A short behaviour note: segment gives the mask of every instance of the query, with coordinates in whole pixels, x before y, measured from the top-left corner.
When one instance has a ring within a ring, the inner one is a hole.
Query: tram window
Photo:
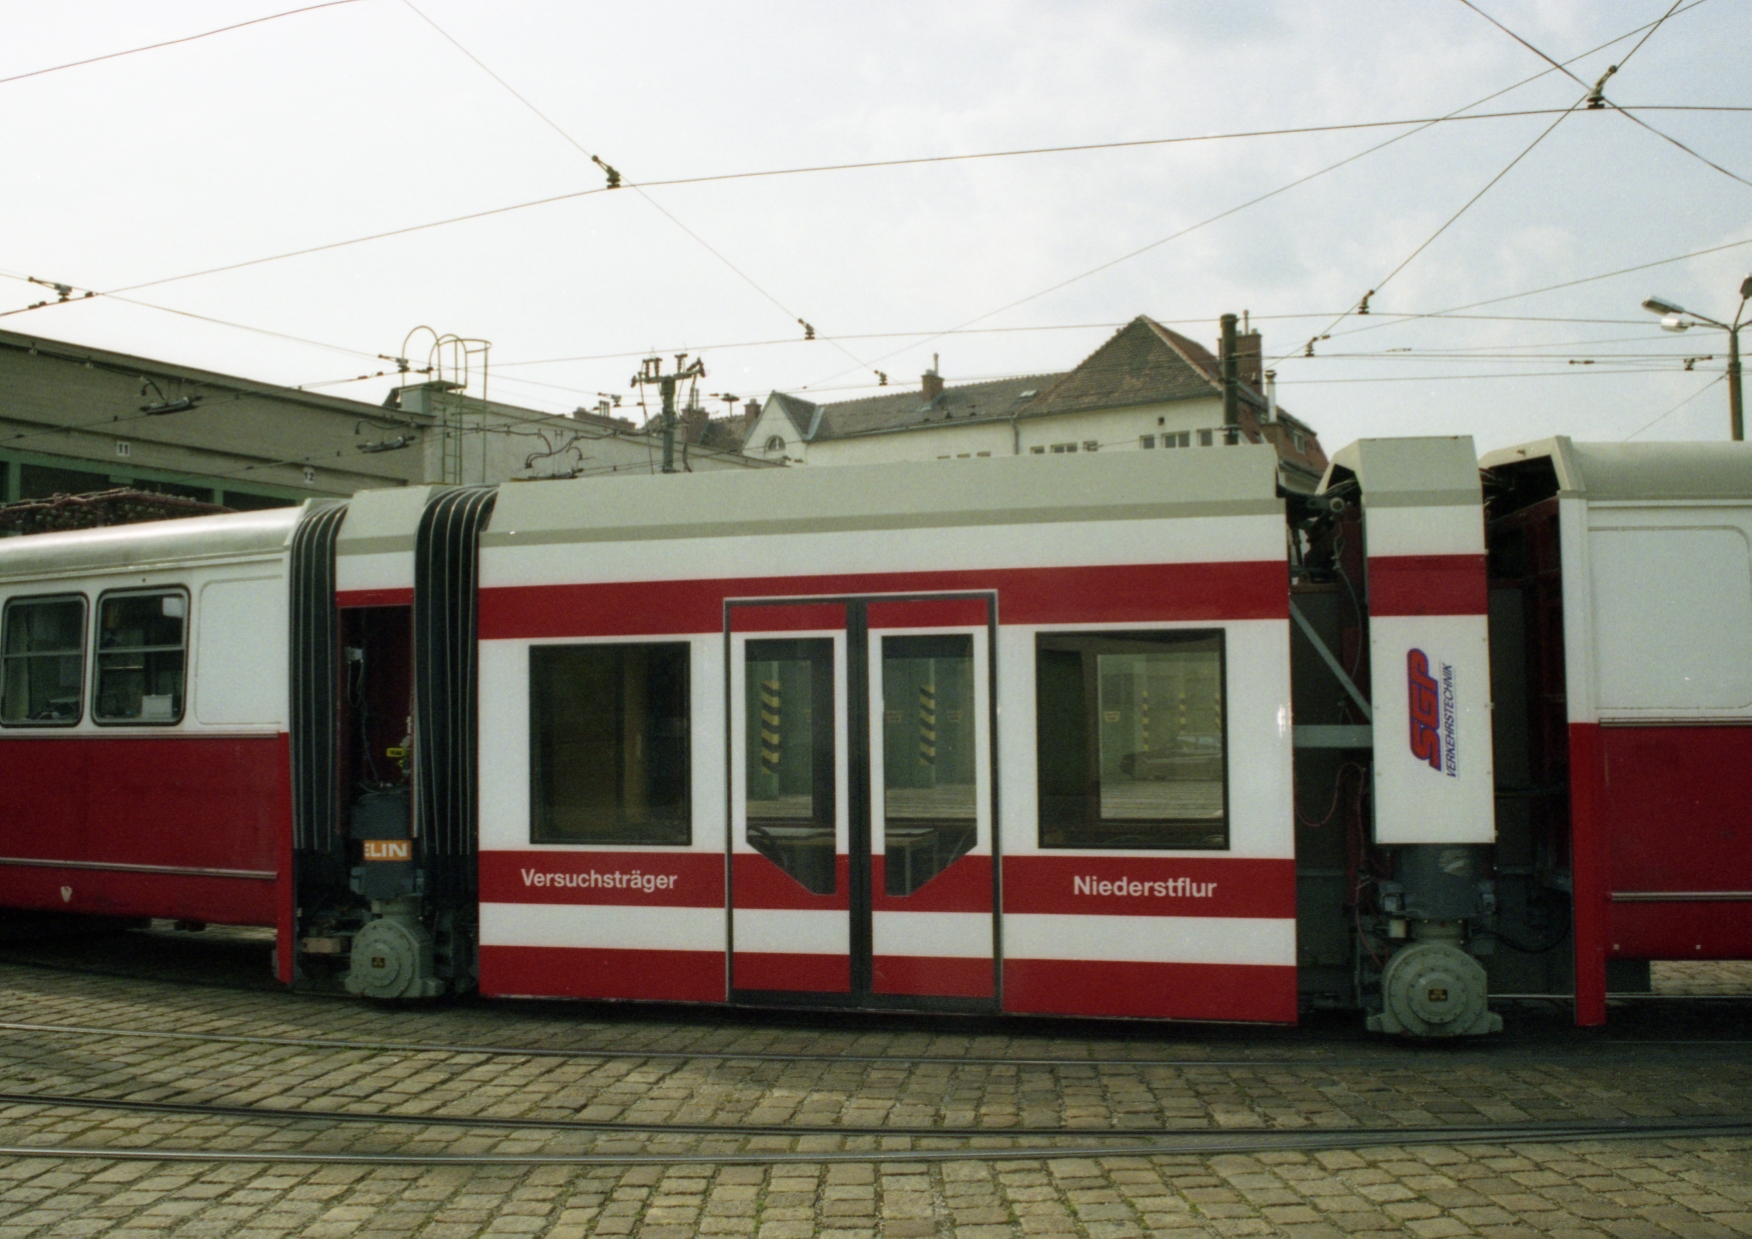
[[[73,725],[81,718],[85,648],[85,598],[77,597],[14,599],[6,604],[0,647],[0,684],[0,722],[12,725]]]
[[[746,645],[746,827],[748,843],[813,894],[833,894],[837,885],[833,660],[833,643],[827,638],[749,640]]]
[[[188,595],[180,589],[145,591],[104,595],[99,602],[96,691],[93,715],[97,722],[170,725],[179,722],[183,716]]]
[[[973,643],[970,634],[927,636],[890,636],[882,638],[885,872],[885,893],[891,896],[909,896],[975,845],[977,817]]]
[[[684,643],[537,646],[530,648],[531,839],[536,843],[686,845],[691,842],[689,690],[689,646]]]
[[[1223,637],[1220,631],[1183,631],[1092,634],[1043,634],[1037,638],[1037,725],[1040,845],[1047,848],[1216,849],[1228,847]]]

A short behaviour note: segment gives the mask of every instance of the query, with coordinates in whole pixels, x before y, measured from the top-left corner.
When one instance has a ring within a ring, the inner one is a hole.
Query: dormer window
[[[768,454],[782,454],[785,450],[786,445],[783,436],[773,435],[766,441],[764,449]]]

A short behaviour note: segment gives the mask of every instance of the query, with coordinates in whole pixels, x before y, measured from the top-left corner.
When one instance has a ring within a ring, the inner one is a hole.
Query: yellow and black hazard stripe
[[[780,680],[776,678],[760,682],[761,721],[760,740],[761,769],[765,773],[772,774],[777,773],[782,755],[782,689]]]
[[[936,761],[937,732],[936,727],[936,701],[934,685],[922,685],[919,690],[919,758],[922,765],[934,766]]]

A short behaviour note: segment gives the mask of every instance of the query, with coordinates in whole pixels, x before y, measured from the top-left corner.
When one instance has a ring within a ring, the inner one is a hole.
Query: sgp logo
[[[1407,668],[1409,711],[1409,741],[1412,754],[1439,772],[1442,768],[1441,717],[1439,686],[1430,672],[1429,658],[1421,649],[1412,648],[1407,654]]]

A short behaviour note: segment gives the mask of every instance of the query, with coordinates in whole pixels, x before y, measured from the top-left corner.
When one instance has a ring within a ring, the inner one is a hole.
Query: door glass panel
[[[890,896],[910,895],[975,845],[977,816],[973,636],[963,635],[893,636],[882,638],[885,868],[885,891]]]
[[[746,841],[808,890],[816,894],[833,894],[836,888],[833,642],[828,637],[774,640],[749,640],[746,645]]]

